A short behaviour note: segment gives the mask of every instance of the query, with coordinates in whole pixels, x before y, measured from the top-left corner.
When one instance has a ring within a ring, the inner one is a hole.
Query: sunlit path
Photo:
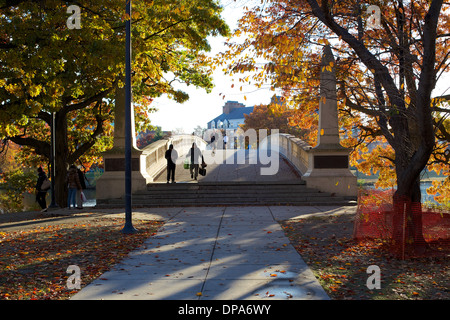
[[[228,182],[232,181],[236,182],[251,181],[283,181],[300,182],[300,175],[286,159],[279,155],[273,154],[274,163],[263,165],[257,156],[256,152],[250,152],[247,150],[216,150],[216,159],[219,163],[211,163],[207,165],[206,170],[207,172],[205,176],[198,175],[197,183],[206,182]],[[178,164],[175,173],[175,179],[177,183],[188,183],[196,182],[190,175],[190,169],[183,169],[183,164]],[[261,175],[261,168],[266,168],[271,165],[276,166],[276,173],[272,175]],[[155,182],[159,183],[163,183],[167,182],[167,175],[165,169],[157,178]]]
[[[163,228],[154,236],[148,239],[140,249],[131,253],[129,257],[76,294],[73,299],[96,299],[197,300],[312,300],[329,299],[327,295],[307,265],[289,242],[277,221],[292,218],[299,215],[316,213],[321,214],[328,210],[354,210],[354,208],[330,208],[322,209],[311,207],[211,207],[198,208],[179,208],[177,215],[168,218]]]

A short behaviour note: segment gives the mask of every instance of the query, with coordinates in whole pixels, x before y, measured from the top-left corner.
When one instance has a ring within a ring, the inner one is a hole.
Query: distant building
[[[223,113],[217,117],[213,119],[207,123],[207,128],[210,129],[238,130],[240,124],[244,124],[245,118],[244,114],[249,114],[253,112],[253,107],[245,107],[245,105],[236,101],[227,101],[223,107]]]

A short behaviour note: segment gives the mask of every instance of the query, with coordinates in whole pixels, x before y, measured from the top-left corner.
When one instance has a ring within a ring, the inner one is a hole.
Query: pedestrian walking
[[[72,204],[75,209],[76,205],[76,198],[77,190],[81,190],[81,185],[77,171],[77,169],[75,165],[71,165],[67,174],[66,181],[66,182],[68,186],[68,208],[70,209]]]
[[[174,149],[173,144],[169,144],[169,148],[165,153],[165,158],[167,161],[167,183],[170,183],[170,178],[172,181],[172,183],[176,183],[175,180],[175,176],[176,162],[178,158],[178,154],[176,150]]]
[[[35,187],[36,189],[36,200],[42,209],[41,212],[46,212],[47,210],[46,198],[47,192],[50,188],[50,182],[47,177],[42,167],[37,168],[38,176],[37,182]]]
[[[197,180],[200,163],[202,164],[202,167],[206,166],[205,162],[204,161],[203,156],[200,149],[197,147],[196,143],[193,143],[188,154],[187,153],[187,157],[190,157],[190,169],[191,177],[195,180]]]
[[[80,181],[81,189],[77,189],[76,194],[76,201],[77,209],[83,209],[83,197],[84,193],[83,192],[86,188],[86,179],[85,175],[81,170],[80,168],[77,168],[77,173],[79,181]]]

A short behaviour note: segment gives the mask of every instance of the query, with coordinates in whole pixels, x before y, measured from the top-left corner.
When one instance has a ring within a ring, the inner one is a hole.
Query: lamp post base
[[[125,224],[122,230],[120,231],[124,234],[133,234],[138,232],[139,231],[135,228],[133,226],[131,223],[125,223]]]

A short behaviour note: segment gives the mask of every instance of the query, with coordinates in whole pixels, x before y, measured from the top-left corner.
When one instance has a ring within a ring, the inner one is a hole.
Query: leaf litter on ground
[[[124,218],[96,218],[80,223],[74,222],[40,226],[17,231],[5,232],[0,232],[0,299],[16,300],[21,299],[33,300],[50,299],[68,299],[79,290],[67,290],[67,280],[70,274],[65,273],[70,264],[80,266],[81,276],[81,287],[85,286],[105,272],[122,259],[131,251],[138,247],[148,238],[156,233],[162,222],[137,220],[132,223],[140,232],[126,236],[120,232],[124,224]]]
[[[378,240],[357,241],[353,239],[353,227],[354,215],[350,214],[332,216],[319,217],[312,217],[295,220],[289,220],[281,222],[281,226],[295,248],[312,270],[316,277],[332,299],[355,299],[359,300],[376,299],[400,300],[407,299],[425,299],[429,300],[450,299],[450,254],[448,248],[440,248],[448,254],[434,257],[401,260],[393,256],[389,251],[385,242]],[[366,269],[371,265],[376,265],[380,267],[381,273],[381,289],[368,289],[366,285],[369,275]]]

